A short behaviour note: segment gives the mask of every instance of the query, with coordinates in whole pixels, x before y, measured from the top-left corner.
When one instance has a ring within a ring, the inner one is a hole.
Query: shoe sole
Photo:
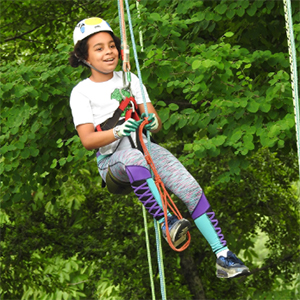
[[[191,226],[190,222],[188,220],[184,219],[183,219],[179,221],[179,225],[175,230],[171,230],[170,235],[171,236],[173,237],[172,241],[175,247],[179,246],[181,244],[185,241],[187,237],[187,233],[189,230]]]
[[[222,267],[218,265],[217,264],[217,269],[216,274],[218,278],[236,278],[242,276],[249,275],[250,273],[249,269],[247,267],[243,268],[233,269],[227,269]]]

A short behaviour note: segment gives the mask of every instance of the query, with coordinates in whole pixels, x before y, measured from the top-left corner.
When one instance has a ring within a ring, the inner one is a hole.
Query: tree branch
[[[202,283],[200,277],[199,277],[197,268],[192,255],[191,254],[189,248],[185,251],[180,253],[180,259],[181,257],[180,263],[182,272],[187,282],[189,289],[193,295],[193,299],[201,300],[205,300],[206,299]]]
[[[39,26],[38,26],[33,29],[21,34],[17,36],[6,38],[4,41],[6,42],[19,39],[25,35],[26,35],[34,31],[39,28],[43,27],[45,25],[43,24]]]
[[[82,283],[88,282],[90,280],[83,280],[85,281],[81,281],[76,283],[69,283],[66,285],[78,285]]]
[[[268,269],[274,266],[277,266],[278,264],[277,262],[273,262],[269,264],[260,268],[257,268],[253,270],[251,270],[251,273],[245,276],[239,280],[240,282],[244,281],[247,276],[250,276],[260,272]],[[297,250],[295,253],[288,255],[282,258],[281,261],[282,262],[290,260],[293,256],[298,255],[300,254],[300,250]]]

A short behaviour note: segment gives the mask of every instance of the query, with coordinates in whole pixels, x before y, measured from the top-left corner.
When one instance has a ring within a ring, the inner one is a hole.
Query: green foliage
[[[29,201],[39,185],[45,185],[50,171],[54,175],[52,184],[47,189],[49,196],[58,192],[61,182],[55,182],[55,174],[59,168],[63,168],[65,161],[71,162],[76,154],[76,160],[80,158],[79,149],[74,149],[74,155],[60,148],[58,143],[59,139],[71,137],[73,129],[68,102],[68,98],[73,84],[72,80],[73,68],[64,65],[70,47],[61,45],[56,48],[60,52],[43,56],[38,63],[31,66],[24,64],[12,63],[1,67],[1,72],[8,74],[2,78],[1,87],[1,98],[6,99],[1,112],[2,122],[2,146],[1,150],[2,160],[1,164],[3,207],[10,205],[24,199]],[[58,169],[53,168],[52,160],[60,156]],[[34,62],[38,57],[34,55]],[[67,155],[65,160],[61,157]],[[10,73],[6,72],[9,68]]]
[[[294,297],[299,289],[299,283],[295,279],[299,263],[299,196],[295,187],[297,180],[297,164],[293,109],[282,2],[278,1],[219,1],[143,0],[139,4],[141,18],[137,18],[138,13],[133,2],[131,6],[136,41],[140,30],[143,35],[144,51],[138,46],[140,63],[144,82],[164,124],[162,132],[157,135],[156,139],[177,156],[202,186],[216,213],[230,248],[243,255],[254,276],[225,282],[214,277],[215,257],[195,227],[191,228],[192,242],[188,250],[179,255],[163,242],[167,294],[169,299],[192,299],[196,298],[221,299],[227,294],[233,299],[261,299],[265,297]],[[0,160],[1,190],[1,283],[0,292],[4,299],[119,299],[145,299],[151,297],[140,204],[132,195],[120,198],[102,189],[93,152],[86,151],[81,144],[73,125],[69,103],[69,95],[74,85],[90,74],[85,68],[72,69],[68,64],[68,54],[72,48],[72,30],[78,21],[97,12],[118,32],[117,5],[105,0],[48,1],[1,1],[1,79],[0,88],[1,110],[1,156]],[[159,298],[159,287],[152,221],[149,217],[150,236],[156,293]],[[300,42],[299,7],[293,2],[294,33],[296,41]],[[264,256],[255,248],[261,235],[265,237]],[[186,261],[193,261],[195,279],[188,275]],[[190,218],[182,202],[176,201],[184,217]],[[298,53],[300,43],[296,43]]]
[[[185,3],[180,1],[173,15],[165,6],[167,1],[163,1],[158,9],[164,11],[162,20],[153,20],[151,13],[147,10],[149,3],[146,3],[141,20],[136,20],[139,26],[148,23],[143,34],[149,36],[151,31],[163,29],[154,41],[147,38],[144,44],[145,52],[143,74],[151,88],[150,93],[153,98],[166,103],[160,111],[160,115],[164,123],[164,134],[175,132],[186,139],[184,150],[188,151],[190,164],[208,156],[215,157],[221,154],[233,155],[239,168],[230,169],[218,182],[227,182],[233,179],[239,180],[240,168],[248,167],[244,160],[248,154],[258,150],[261,146],[287,151],[294,146],[295,128],[291,95],[291,89],[286,48],[278,44],[276,51],[270,43],[266,46],[261,39],[253,41],[251,48],[245,37],[251,34],[251,39],[255,37],[257,25],[252,19],[254,15],[258,18],[257,23],[261,25],[267,22],[270,12],[279,14],[279,6],[262,1],[240,1],[229,3],[212,4],[208,1],[202,2]],[[284,23],[276,22],[276,27],[281,26],[281,39],[285,40]],[[234,15],[238,16],[234,25],[228,30],[228,22]],[[180,105],[181,110],[174,111],[168,107],[176,102]],[[175,27],[178,35],[171,34]],[[262,21],[259,16],[265,16]],[[156,81],[157,76],[162,80]]]

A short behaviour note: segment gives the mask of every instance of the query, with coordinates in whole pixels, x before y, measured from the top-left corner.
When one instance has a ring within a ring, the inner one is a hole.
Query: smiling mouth
[[[110,62],[114,61],[114,58],[109,58],[111,59],[104,60],[104,62]]]

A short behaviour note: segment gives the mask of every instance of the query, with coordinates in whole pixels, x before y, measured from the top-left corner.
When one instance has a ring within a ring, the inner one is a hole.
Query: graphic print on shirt
[[[130,97],[131,95],[129,94],[131,93],[124,89],[122,89],[122,94],[121,93],[120,89],[116,88],[111,95],[111,98],[112,100],[116,100],[120,103],[123,99],[123,97]],[[131,107],[129,107],[125,109],[121,116],[125,116],[126,111]],[[123,96],[122,95],[123,94]]]

